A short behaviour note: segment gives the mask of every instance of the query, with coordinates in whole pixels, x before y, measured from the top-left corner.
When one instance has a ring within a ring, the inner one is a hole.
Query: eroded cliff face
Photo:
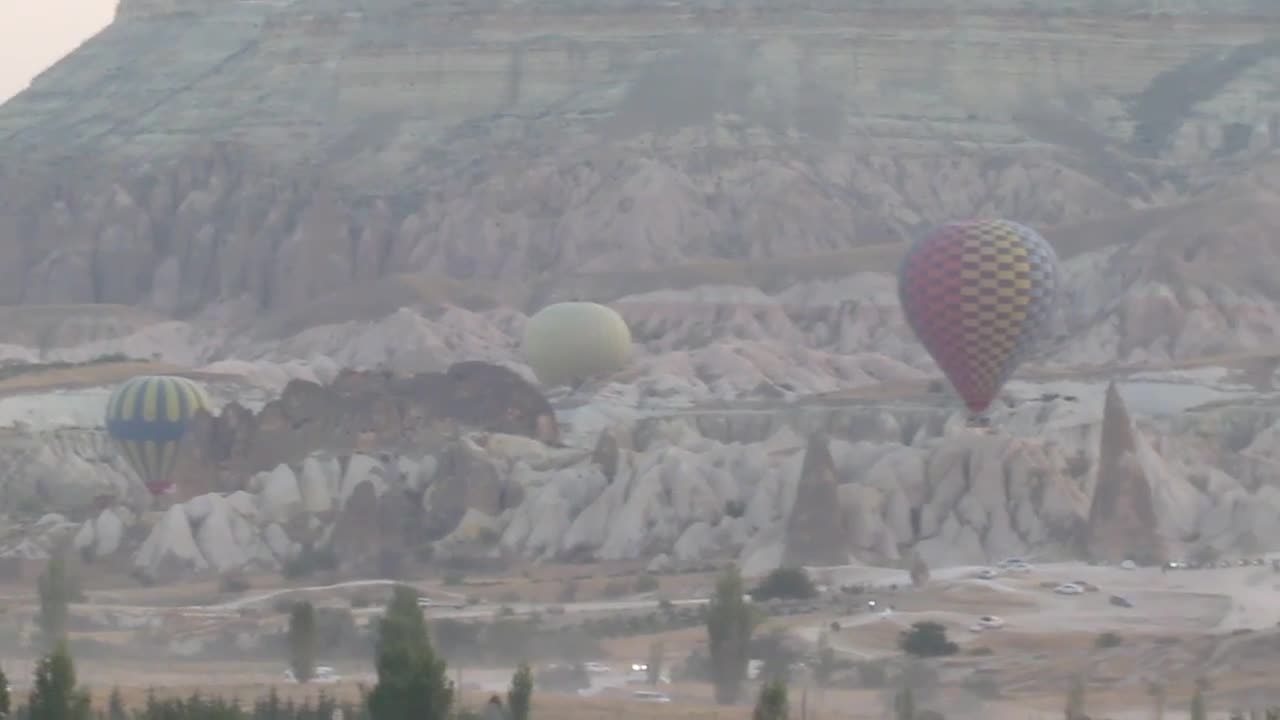
[[[787,9],[639,3],[467,5],[379,2],[349,5],[129,0],[116,22],[0,109],[0,303],[114,302],[185,314],[233,302],[247,314],[297,307],[393,273],[420,272],[514,287],[550,272],[652,269],[694,259],[783,259],[907,239],[929,224],[961,215],[999,214],[1047,227],[1187,198],[1233,167],[1272,149],[1280,135],[1275,46],[1266,42],[1276,11],[1253,4],[1178,5],[1152,17],[1140,3],[1097,9],[1056,5],[1034,10],[995,1],[957,14],[942,2],[902,8],[827,3]]]

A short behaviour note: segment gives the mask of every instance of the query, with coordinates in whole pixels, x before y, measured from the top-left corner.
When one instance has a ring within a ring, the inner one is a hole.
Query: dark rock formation
[[[332,548],[339,567],[343,569],[350,569],[360,567],[375,568],[377,555],[382,546],[382,530],[379,520],[379,499],[373,482],[366,480],[357,484],[337,518],[332,535]]]
[[[840,565],[849,563],[848,534],[838,495],[836,469],[825,437],[815,434],[809,440],[796,493],[795,502],[787,523],[784,543],[783,566],[818,565]]]
[[[1128,559],[1146,563],[1161,563],[1167,561],[1167,549],[1161,534],[1154,506],[1152,488],[1138,456],[1139,437],[1114,381],[1107,389],[1100,446],[1098,475],[1086,531],[1086,551],[1092,559],[1116,562]]]
[[[913,586],[919,588],[923,587],[928,584],[931,576],[929,567],[923,558],[918,552],[912,551],[910,555],[909,572],[911,581]]]
[[[591,457],[592,462],[598,465],[606,478],[611,482],[616,475],[620,458],[620,448],[617,435],[612,430],[605,430],[599,435]]]
[[[491,516],[499,515],[506,506],[506,482],[490,460],[476,455],[463,446],[454,444],[441,456],[436,478],[429,491],[429,505],[422,521],[422,530],[427,540],[439,539],[455,529],[469,508]]]
[[[559,444],[559,432],[553,409],[541,393],[509,369],[480,362],[465,362],[454,365],[445,372],[399,377],[379,372],[344,372],[328,387],[305,381],[290,381],[278,400],[270,402],[256,414],[236,404],[227,405],[217,417],[201,414],[194,419],[182,443],[174,472],[184,496],[239,489],[248,477],[284,463],[298,463],[312,452],[323,448],[336,454],[440,447],[459,425],[532,437],[549,444]]]

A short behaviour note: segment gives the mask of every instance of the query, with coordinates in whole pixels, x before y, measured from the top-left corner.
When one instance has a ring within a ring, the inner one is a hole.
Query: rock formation
[[[440,446],[450,424],[524,435],[557,445],[560,434],[553,410],[544,397],[517,374],[502,367],[475,361],[455,364],[444,373],[427,373],[405,378],[379,372],[343,372],[328,386],[299,380],[286,384],[279,399],[269,402],[256,414],[234,403],[227,406],[216,416],[203,415],[195,419],[180,447],[174,476],[186,498],[212,491],[230,492],[241,489],[249,476],[287,463],[298,463],[316,450],[344,453],[394,450],[405,446],[427,447]]]
[[[1185,199],[1277,145],[1280,102],[1272,99],[1276,45],[1265,41],[1273,11],[1245,1],[1191,3],[1156,20],[1139,0],[1094,7],[990,1],[958,12],[952,0],[914,3],[910,12],[876,3],[793,2],[781,13],[686,3],[455,6],[374,2],[353,10],[343,4],[129,1],[111,26],[45,73],[0,112],[0,303],[120,303],[184,315],[213,306],[247,321],[269,311],[297,310],[403,272],[453,278],[473,292],[485,279],[516,287],[549,272],[635,271],[700,258],[776,260],[910,238],[927,224],[978,211],[1053,226]],[[1234,97],[1261,98],[1241,108]]]
[[[918,588],[927,585],[930,579],[930,571],[928,565],[918,553],[912,553],[909,566],[909,574],[912,585]]]
[[[92,512],[82,524],[54,516],[22,524],[0,538],[0,556],[37,556],[70,536],[86,556],[105,563],[123,559],[153,581],[252,568],[275,569],[332,553],[342,574],[366,575],[399,565],[406,569],[420,556],[435,559],[645,560],[656,570],[736,560],[752,575],[792,561],[825,564],[849,560],[908,567],[918,558],[932,567],[984,563],[1012,555],[1067,559],[1087,550],[1100,557],[1145,559],[1142,545],[1189,553],[1206,544],[1227,552],[1280,545],[1273,517],[1280,509],[1280,492],[1254,481],[1249,458],[1276,454],[1280,411],[1268,419],[1251,406],[1143,418],[1146,431],[1115,429],[1119,391],[1100,386],[1074,403],[1060,400],[1024,404],[999,415],[1001,434],[976,436],[964,430],[961,414],[941,406],[922,418],[918,407],[811,406],[761,414],[729,409],[627,421],[610,429],[618,447],[613,477],[608,478],[591,445],[559,448],[526,437],[471,431],[446,439],[436,451],[412,447],[368,453],[315,450],[303,459],[252,475],[242,491],[194,497],[159,513],[134,513],[124,504]],[[24,477],[48,475],[93,446],[71,443],[11,466]],[[1119,506],[1140,508],[1149,503],[1144,515],[1110,512]],[[1137,459],[1117,462],[1116,444]],[[867,432],[875,427],[895,428],[878,438]],[[1118,496],[1118,488],[1138,495],[1134,503]],[[6,501],[24,502],[18,485]],[[1250,447],[1247,456],[1230,449],[1242,442]],[[1144,497],[1135,477],[1153,487]],[[0,461],[11,457],[0,442]]]
[[[1087,549],[1091,558],[1113,562],[1131,560],[1146,563],[1164,563],[1167,559],[1165,540],[1161,535],[1151,485],[1140,459],[1137,432],[1115,384],[1111,383],[1107,389],[1102,425],[1096,485],[1089,514],[1087,530]]]
[[[776,11],[686,3],[502,4],[481,8],[371,1],[354,10],[337,4],[124,0],[119,20],[0,109],[0,373],[0,557],[39,558],[70,538],[88,559],[128,566],[153,582],[251,568],[280,570],[331,557],[340,573],[394,573],[417,558],[642,561],[659,570],[736,560],[753,575],[785,563],[976,564],[1011,555],[1158,559],[1201,546],[1231,553],[1280,548],[1274,463],[1280,458],[1279,354],[1280,180],[1280,46],[1269,40],[1276,10],[1246,0],[1188,1],[1154,15],[1138,0],[1098,6],[986,0],[957,14],[945,0],[914,0],[910,8],[810,0]],[[893,274],[905,241],[939,220],[972,215],[1010,215],[1042,229],[1064,260],[1057,338],[1006,387],[991,436],[966,432],[933,363],[901,321]],[[110,384],[146,370],[200,372],[219,408],[194,422],[175,469],[184,492],[158,512],[100,428]],[[545,397],[523,378],[518,337],[533,306],[568,297],[610,301],[637,338],[630,368],[571,393]]]
[[[811,565],[823,566],[842,565],[849,562],[847,521],[842,511],[838,495],[838,478],[826,439],[817,434],[809,439],[795,492],[795,498],[786,524],[782,565],[792,567]]]

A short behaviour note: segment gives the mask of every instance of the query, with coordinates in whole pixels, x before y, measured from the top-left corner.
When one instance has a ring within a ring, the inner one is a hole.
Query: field
[[[922,706],[948,710],[947,717],[1018,718],[1060,716],[1064,691],[1074,677],[1088,678],[1092,707],[1105,708],[1107,717],[1146,717],[1150,709],[1149,680],[1166,682],[1170,717],[1175,717],[1200,677],[1212,681],[1211,703],[1224,708],[1258,702],[1280,665],[1280,638],[1273,629],[1280,578],[1267,563],[1192,570],[1126,569],[1075,564],[1041,564],[1026,572],[978,578],[980,568],[938,568],[928,586],[912,588],[901,570],[857,567],[819,569],[811,573],[827,590],[812,600],[769,605],[768,618],[756,634],[781,636],[804,660],[824,633],[842,667],[826,691],[819,691],[805,667],[793,667],[792,708],[797,717],[802,699],[811,718],[880,718],[897,682],[920,683]],[[304,596],[322,607],[347,608],[361,627],[378,618],[390,581],[355,581],[324,586],[296,586],[277,578],[252,578],[252,591],[225,593],[212,581],[165,588],[142,588],[91,577],[88,602],[73,606],[73,643],[93,640],[96,651],[79,656],[80,677],[100,698],[118,686],[130,702],[141,702],[150,688],[159,695],[216,694],[251,702],[275,687],[286,698],[326,693],[352,699],[375,680],[370,655],[354,654],[331,659],[344,680],[335,684],[307,688],[282,682],[283,661],[268,649],[197,651],[183,645],[224,632],[258,635],[280,631],[286,604]],[[439,578],[412,583],[436,603],[423,610],[430,620],[490,625],[518,618],[551,625],[551,634],[614,620],[693,611],[703,602],[714,578],[708,573],[662,576],[656,586],[637,593],[628,583],[640,574],[633,566],[624,564],[594,568],[579,566],[527,568],[501,576],[471,578],[446,584]],[[748,718],[750,706],[716,707],[708,684],[683,678],[679,669],[689,652],[705,644],[705,632],[696,622],[628,632],[600,633],[588,697],[538,691],[536,718],[549,719]],[[940,622],[959,647],[955,655],[922,665],[906,664],[898,648],[899,633],[920,621]],[[514,663],[450,664],[466,705],[477,706],[506,688]],[[650,688],[622,668],[645,659],[653,641],[661,639],[673,681],[656,687],[672,701],[660,704],[636,698],[633,692]],[[0,624],[27,628],[35,605],[28,585],[0,589],[6,611]],[[21,695],[30,679],[31,651],[0,650],[0,660]],[[1087,589],[1079,595],[1063,595],[1054,590],[1067,581]],[[1001,628],[975,627],[982,616],[996,616]],[[146,642],[154,646],[154,661],[136,652]],[[128,629],[148,622],[152,631]],[[570,583],[575,597],[563,598]]]

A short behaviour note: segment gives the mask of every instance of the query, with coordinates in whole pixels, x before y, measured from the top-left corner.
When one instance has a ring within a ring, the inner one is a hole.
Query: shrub
[[[646,573],[637,577],[633,586],[633,592],[642,593],[656,591],[659,587],[659,582],[657,578],[650,574]]]
[[[881,688],[885,687],[888,681],[888,672],[883,664],[876,662],[862,662],[857,667],[858,681],[861,686],[867,688]]]
[[[286,578],[294,579],[308,576],[316,572],[334,570],[337,566],[337,559],[332,549],[327,547],[317,549],[310,546],[304,546],[298,555],[286,562],[281,571]]]
[[[959,649],[957,644],[949,640],[944,626],[935,622],[926,621],[913,624],[910,629],[902,632],[899,637],[899,647],[905,653],[919,657],[943,657],[955,654]]]
[[[244,576],[237,573],[230,573],[220,577],[220,590],[225,593],[240,593],[251,589],[251,583]]]
[[[778,568],[765,577],[757,587],[750,592],[752,599],[759,602],[775,599],[806,599],[814,597],[818,592],[803,568]]]
[[[1119,635],[1113,632],[1105,632],[1098,635],[1095,640],[1095,646],[1100,649],[1114,648],[1122,644],[1123,640]]]
[[[561,603],[567,603],[575,601],[577,597],[579,588],[578,583],[573,580],[565,580],[561,586],[556,600]]]

